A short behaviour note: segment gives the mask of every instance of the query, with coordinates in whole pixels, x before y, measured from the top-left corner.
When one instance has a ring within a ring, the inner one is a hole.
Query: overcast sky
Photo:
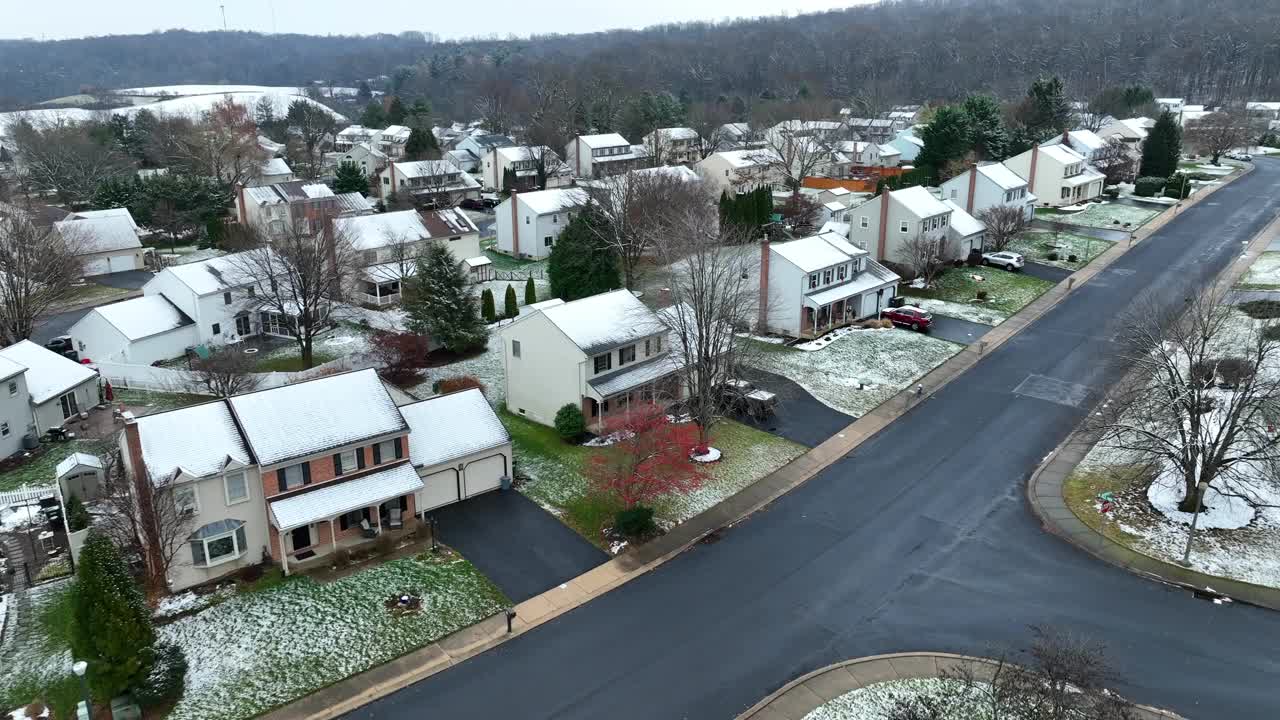
[[[860,0],[793,0],[781,4],[774,0],[647,0],[624,2],[617,0],[485,0],[470,3],[453,0],[380,0],[370,3],[347,0],[63,0],[53,5],[26,4],[21,12],[3,12],[0,37],[11,38],[57,39],[112,34],[135,34],[168,29],[215,30],[223,27],[219,5],[224,5],[228,29],[316,34],[365,34],[414,30],[435,33],[443,38],[556,32],[571,33],[646,26],[666,22],[774,15],[784,10],[793,13],[812,12],[860,4]]]

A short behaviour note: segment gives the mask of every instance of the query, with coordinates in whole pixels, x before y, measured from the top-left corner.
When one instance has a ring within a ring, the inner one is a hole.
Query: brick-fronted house
[[[281,565],[286,574],[300,563],[365,540],[367,536],[412,523],[425,497],[430,508],[461,499],[463,487],[439,467],[462,456],[448,456],[452,447],[470,455],[503,457],[478,471],[467,496],[498,487],[509,466],[509,439],[481,396],[447,409],[448,425],[440,423],[440,413],[409,409],[455,396],[443,396],[404,407],[420,419],[411,425],[372,370],[363,370],[236,396],[128,421],[120,442],[125,469],[142,496],[162,487],[164,494],[156,502],[174,502],[186,519],[168,581],[172,590],[201,585],[264,558]]]

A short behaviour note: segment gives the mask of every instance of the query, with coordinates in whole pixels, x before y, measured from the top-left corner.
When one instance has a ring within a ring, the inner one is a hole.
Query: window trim
[[[200,515],[201,507],[198,491],[194,483],[184,483],[184,484],[174,487],[172,491],[175,505],[180,514]],[[190,512],[186,513],[183,504],[178,501],[178,493],[183,493],[190,492],[192,500]]]
[[[241,469],[224,472],[223,476],[224,498],[228,507],[250,501],[251,499],[251,493],[246,469]],[[233,501],[229,492],[229,477],[238,474],[242,477],[244,488],[244,497]]]
[[[593,367],[595,375],[612,370],[612,352],[608,352],[593,357]],[[601,366],[603,361],[603,369]]]
[[[521,358],[521,341],[512,338],[512,345],[511,347],[512,357],[517,358]]]
[[[629,363],[634,363],[636,360],[636,347],[635,343],[630,345],[619,348],[618,352],[619,356],[619,367]],[[629,350],[630,352],[630,359],[627,359],[624,354]]]
[[[905,235],[909,233],[909,222],[904,220],[900,222],[900,233]]]
[[[211,568],[237,560],[244,556],[246,548],[240,546],[240,533],[244,532],[246,536],[245,546],[248,546],[246,524],[240,520],[240,525],[230,530],[208,537],[188,540],[189,545],[200,544],[204,558],[204,562],[197,562],[193,553],[192,562],[193,567],[202,568]],[[209,543],[220,541],[230,537],[232,542],[232,552],[211,561],[209,557]]]

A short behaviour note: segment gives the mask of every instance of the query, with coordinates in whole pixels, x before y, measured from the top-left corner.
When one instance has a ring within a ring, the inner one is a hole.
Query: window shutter
[[[311,476],[309,462],[302,462],[302,470],[303,484],[306,485],[310,484],[311,480]]]
[[[203,540],[195,540],[190,542],[193,559],[193,564],[198,567],[206,565],[206,560]]]
[[[394,453],[396,459],[401,459],[403,456],[403,447],[402,438],[398,437],[394,439]]]
[[[356,453],[357,465],[357,469],[363,469],[366,463],[365,458],[364,448],[357,448]]]
[[[349,521],[350,513],[345,513],[339,517],[339,530],[344,531],[348,529],[349,525]]]
[[[278,481],[278,488],[280,492],[285,492],[287,488],[285,472],[285,468],[282,468],[276,471]]]
[[[342,462],[340,453],[335,453],[333,456],[333,460],[335,475],[342,475],[343,471]]]
[[[380,445],[375,443],[372,447],[373,453],[373,461],[375,465],[381,464],[382,460],[381,458]]]

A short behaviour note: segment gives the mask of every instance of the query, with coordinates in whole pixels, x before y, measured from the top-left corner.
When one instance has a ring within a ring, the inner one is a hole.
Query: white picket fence
[[[98,361],[97,366],[102,377],[111,383],[115,388],[199,394],[208,394],[208,389],[201,383],[197,374],[188,370]],[[257,389],[267,389],[279,387],[331,374],[376,366],[371,360],[345,356],[307,370],[295,372],[276,372],[258,373]]]
[[[21,487],[14,490],[0,492],[0,507],[8,507],[29,504],[45,498],[57,496],[56,486],[52,485],[30,485]]]

